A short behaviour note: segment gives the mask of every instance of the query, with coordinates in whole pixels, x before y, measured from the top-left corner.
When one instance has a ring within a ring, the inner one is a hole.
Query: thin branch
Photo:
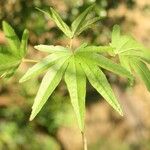
[[[22,59],[22,62],[27,63],[37,63],[38,61],[37,60],[27,59]]]
[[[83,148],[83,150],[87,150],[87,140],[84,132],[81,132],[82,136]]]
[[[73,38],[70,39],[70,43],[69,46],[71,50],[72,48],[73,42]]]

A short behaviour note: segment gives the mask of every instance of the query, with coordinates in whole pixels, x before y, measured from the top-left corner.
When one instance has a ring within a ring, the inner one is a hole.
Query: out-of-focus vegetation
[[[147,46],[150,46],[150,40],[148,36],[150,32],[150,25],[148,21],[150,17],[150,3],[145,0],[117,0],[119,1],[111,0],[31,0],[0,0],[0,21],[5,20],[9,22],[15,29],[20,37],[24,28],[28,28],[30,32],[28,57],[31,58],[33,57],[39,59],[44,55],[32,49],[35,44],[57,44],[68,45],[68,39],[62,35],[61,31],[57,29],[54,23],[45,18],[43,14],[35,9],[35,6],[45,10],[50,6],[55,7],[61,14],[64,20],[69,24],[73,21],[72,20],[89,5],[94,2],[96,2],[96,8],[93,13],[96,13],[102,17],[101,21],[100,21],[90,29],[83,33],[79,38],[74,40],[74,45],[77,46],[84,41],[91,42],[95,44],[106,44],[110,39],[110,30],[114,24],[119,24],[125,32],[132,32],[136,38],[142,42]],[[50,150],[48,149],[55,150],[63,149],[67,150],[74,149],[76,150],[81,149],[80,136],[75,132],[79,132],[71,121],[75,121],[66,88],[63,83],[56,89],[55,93],[51,96],[39,115],[33,122],[29,122],[30,109],[42,78],[41,77],[25,83],[21,85],[17,82],[30,65],[26,64],[22,64],[17,74],[11,80],[0,80],[0,150]],[[87,128],[87,135],[89,143],[89,149],[94,150],[104,149],[115,150],[149,150],[150,141],[150,123],[147,118],[150,114],[147,110],[150,105],[150,98],[140,85],[135,88],[133,92],[128,92],[126,81],[116,78],[116,75],[111,75],[107,72],[109,80],[116,87],[117,85],[118,92],[126,111],[127,115],[121,119],[104,103],[100,101],[100,107],[97,103],[97,94],[88,85],[87,100],[87,116],[86,120]],[[0,43],[4,43],[5,39],[0,36]],[[128,93],[126,95],[121,93],[126,93],[125,88]],[[0,35],[4,34],[0,31]],[[137,102],[133,104],[133,100]],[[139,95],[136,97],[136,92]]]

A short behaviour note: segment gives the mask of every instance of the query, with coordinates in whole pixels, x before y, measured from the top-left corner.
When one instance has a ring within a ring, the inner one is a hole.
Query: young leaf
[[[138,50],[136,51],[141,50],[145,48],[135,40],[132,36],[126,35],[120,35],[120,27],[117,25],[116,24],[113,28],[112,35],[112,41],[111,45],[114,49],[115,53],[118,54],[130,51],[131,50]]]
[[[82,61],[82,66],[87,77],[92,86],[103,96],[106,100],[115,110],[119,112],[120,115],[123,115],[121,108],[111,88],[104,73],[99,69],[99,67],[91,65],[91,64],[86,61],[86,62],[84,61],[83,63]]]
[[[121,40],[122,39],[124,38],[122,37],[126,37],[126,41],[122,46],[120,49],[119,53],[121,53],[132,50],[140,50],[144,48],[143,46],[136,41],[133,37],[129,36],[122,36]]]
[[[41,61],[33,66],[34,67],[29,68],[25,75],[19,80],[20,84],[22,82],[24,82],[44,72],[45,71],[57,62],[59,61],[57,60],[64,59],[64,57],[68,58],[68,55],[62,55],[61,53],[61,55],[53,53],[54,54],[49,55]]]
[[[64,33],[67,37],[72,38],[72,33],[70,29],[66,23],[62,20],[60,16],[54,9],[50,7],[50,8],[49,12],[44,11],[38,8],[37,9],[50,17],[56,24],[60,30],[64,32]]]
[[[40,51],[51,53],[60,52],[66,52],[64,53],[68,52],[69,54],[70,50],[68,48],[60,46],[46,45],[36,45],[38,46],[34,46],[34,48]]]
[[[65,81],[70,94],[71,100],[72,105],[76,114],[80,130],[82,131],[84,130],[84,126],[85,108],[85,103],[86,85],[86,78],[84,73],[81,67],[81,66],[78,61],[75,57],[72,57],[72,58],[69,63],[69,64],[65,73]]]
[[[20,47],[20,56],[23,57],[26,55],[27,51],[27,46],[29,34],[29,32],[26,28],[23,33],[21,42]]]
[[[89,6],[88,8],[75,19],[72,24],[71,27],[73,33],[73,37],[75,35],[77,31],[79,31],[81,26],[84,22],[86,18],[86,17],[91,10],[92,10],[95,5],[96,4]]]
[[[101,17],[95,17],[93,18],[92,18],[88,20],[83,22],[80,28],[76,33],[76,35],[79,35],[80,34],[87,29],[91,27],[91,25],[95,23],[101,19]]]
[[[132,60],[130,64],[131,64],[131,65],[134,69],[135,71],[141,78],[145,84],[148,90],[150,91],[150,71],[146,65],[141,61],[137,60],[139,59],[136,59]]]
[[[55,89],[61,80],[67,66],[68,62],[66,62],[66,58],[64,58],[64,59],[60,61],[49,69],[49,70],[44,77],[41,84],[37,94],[32,108],[32,112],[30,117],[30,121],[31,119],[32,121],[39,112],[48,99],[49,97]]]
[[[2,26],[3,24],[3,29],[5,36],[7,39],[7,41],[9,45],[10,49],[9,48],[10,53],[12,53],[14,55],[18,55],[19,53],[18,48],[19,50],[20,44],[20,40],[19,40],[17,35],[16,34],[14,30],[7,22],[3,21]]]

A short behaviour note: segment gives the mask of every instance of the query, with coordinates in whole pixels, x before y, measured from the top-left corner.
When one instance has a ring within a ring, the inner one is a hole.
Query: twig
[[[72,48],[73,42],[73,38],[70,39],[70,43],[69,46],[71,50]]]
[[[87,150],[87,142],[86,137],[84,132],[81,132],[82,136],[83,148],[83,150]]]

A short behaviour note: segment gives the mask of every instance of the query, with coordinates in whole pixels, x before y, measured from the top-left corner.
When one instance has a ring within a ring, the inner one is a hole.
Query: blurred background
[[[69,41],[55,25],[55,24],[34,8],[37,7],[46,9],[50,6],[52,6],[60,12],[64,20],[70,25],[77,15],[93,2],[97,4],[93,12],[103,18],[90,29],[83,33],[77,38],[74,41],[74,46],[77,47],[84,41],[98,45],[109,44],[111,32],[113,24],[119,24],[124,33],[131,33],[135,39],[142,43],[147,47],[150,47],[150,0],[31,0],[0,0],[0,44],[5,44],[5,40],[1,24],[2,20],[8,21],[15,29],[20,38],[25,27],[30,31],[28,58],[41,59],[46,55],[33,49],[33,45],[40,44],[67,45]],[[82,144],[81,137],[66,88],[63,80],[57,88],[39,114],[32,122],[29,122],[29,116],[31,111],[31,107],[42,78],[42,75],[37,78],[21,84],[17,82],[32,64],[25,64],[23,63],[13,78],[9,79],[0,79],[0,150],[82,150]],[[137,78],[135,85],[131,89],[128,85],[127,81],[109,72],[105,71],[114,91],[121,103],[124,111],[124,117],[119,116],[100,96],[89,84],[87,88],[86,105],[86,135],[87,137],[89,150],[150,150],[150,94],[146,89],[142,82]]]

